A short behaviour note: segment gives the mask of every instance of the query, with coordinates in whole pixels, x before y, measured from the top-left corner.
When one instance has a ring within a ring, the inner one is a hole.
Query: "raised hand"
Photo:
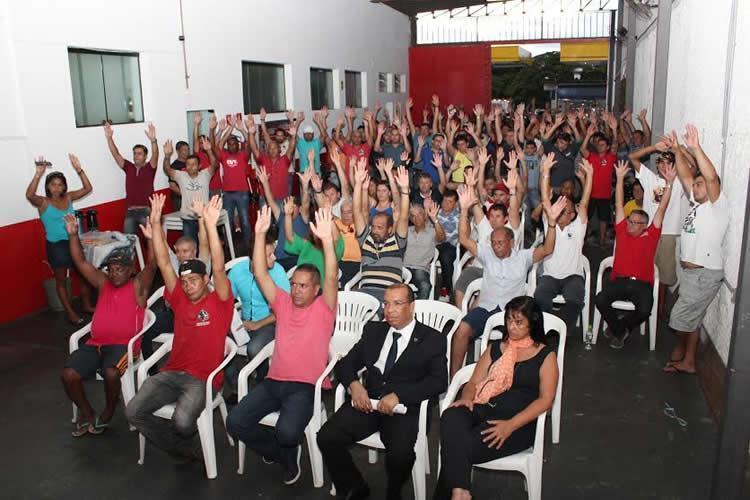
[[[476,104],[473,109],[474,114],[478,117],[482,116],[484,113],[484,109],[483,105],[479,104]]]
[[[267,233],[270,227],[271,223],[271,211],[269,206],[265,204],[258,212],[255,224],[254,230],[256,234],[263,234]]]
[[[401,135],[405,137],[406,136],[408,131],[408,127],[406,123],[401,123],[399,126],[399,131]]]
[[[76,217],[72,214],[65,214],[64,219],[65,229],[68,235],[72,236],[78,233],[78,223]]]
[[[370,121],[373,117],[373,115],[371,111],[367,110],[363,112],[363,120],[368,121]]]
[[[195,126],[200,126],[200,125],[202,122],[202,117],[200,112],[195,112],[193,116],[193,122]]]
[[[647,109],[643,109],[639,111],[638,116],[641,121],[645,121],[646,119],[647,113]]]
[[[408,152],[404,151],[405,152],[402,152],[400,156],[400,160],[402,164],[407,163],[408,163],[410,157]]]
[[[226,118],[221,118],[219,121],[219,129],[222,131],[226,129],[227,127],[227,122]]]
[[[209,118],[209,129],[211,130],[215,130],[218,124],[217,122],[217,118],[215,114],[216,113],[211,113],[210,117]]]
[[[431,160],[432,165],[436,167],[437,168],[442,168],[443,164],[443,158],[441,153],[439,152],[435,152],[437,153],[433,153],[432,162]]]
[[[141,224],[139,224],[139,226],[144,236],[147,240],[152,240],[153,238],[153,230],[149,219],[146,219],[146,223],[145,225]]]
[[[196,215],[201,216],[202,216],[205,206],[204,202],[198,197],[194,197],[191,204],[191,209]]]
[[[469,134],[473,136],[474,134],[475,136],[475,127],[473,123],[469,123],[466,125],[466,129]]]
[[[295,205],[294,198],[291,196],[289,196],[284,199],[284,205],[283,207],[285,216],[292,216],[294,211]]]
[[[75,154],[70,153],[68,156],[70,162],[72,166],[77,173],[81,173],[80,172],[82,169],[80,161],[77,156],[73,155]]]
[[[401,194],[408,193],[409,187],[409,176],[407,171],[403,166],[399,166],[395,174],[394,173],[394,178]]]
[[[431,99],[431,103],[433,107],[438,107],[440,102],[439,100],[439,96],[436,94],[432,94]]]
[[[663,163],[660,166],[660,172],[669,185],[672,185],[677,175],[676,167],[673,165],[668,166]]]
[[[286,114],[287,119],[290,123],[294,121],[295,115],[294,111],[292,110],[287,110],[285,114]]]
[[[627,161],[621,160],[619,161],[618,161],[615,167],[615,172],[618,179],[624,179],[629,169]]]
[[[199,145],[201,149],[202,150],[207,152],[211,150],[212,148],[211,142],[205,137],[201,137],[199,140]]]
[[[579,172],[583,175],[588,178],[593,178],[593,166],[587,159],[583,158],[579,164],[579,168],[580,167],[576,173],[578,174]]]
[[[49,164],[46,160],[44,156],[40,156],[36,158],[35,159],[35,169],[36,175],[37,175],[41,176],[45,171]]]
[[[308,168],[308,170],[312,170],[312,175],[311,173],[310,181],[314,191],[317,192],[321,192],[322,190],[323,181],[321,177],[317,175],[317,173],[313,170],[315,169]]]
[[[104,134],[105,132],[105,137],[109,138],[113,137],[113,133],[114,133],[113,129],[110,123],[108,122],[104,122],[103,126]]]
[[[699,136],[698,129],[692,124],[687,124],[686,127],[684,136],[685,142],[688,147],[692,149],[696,149],[700,147]]]
[[[325,105],[321,107],[320,112],[321,116],[325,121],[329,115],[329,109],[327,105]]]
[[[288,130],[288,133],[291,138],[292,137],[296,136],[298,128],[297,127],[295,124],[291,124]]]
[[[437,205],[433,202],[432,198],[428,198],[424,200],[423,205],[426,213],[432,222],[434,223],[436,220],[438,209]]]
[[[356,185],[361,185],[365,180],[367,173],[365,166],[359,162],[354,166],[354,179]]]
[[[547,215],[547,218],[550,225],[555,225],[559,217],[562,213],[566,206],[566,197],[560,196],[554,204],[550,204],[548,199],[544,204],[544,209]]]
[[[383,122],[379,122],[377,127],[377,131],[378,135],[383,135],[385,131],[385,123]]]
[[[504,182],[505,184],[511,192],[515,191],[518,185],[519,177],[517,169],[513,168],[508,171],[507,178]]]
[[[473,189],[466,185],[458,186],[458,190],[459,202],[461,209],[470,209],[474,205],[476,201],[476,197]]]
[[[332,241],[332,230],[333,222],[330,208],[321,208],[316,211],[314,224],[311,220],[309,225],[312,233],[322,241]]]
[[[308,166],[308,167],[303,173],[297,172],[296,174],[300,180],[300,189],[306,189],[309,185],[311,178],[312,172],[314,169]]]
[[[417,142],[418,146],[424,146],[425,142],[425,138],[423,136],[419,135],[417,137]]]
[[[515,150],[511,150],[508,156],[508,160],[504,162],[508,169],[512,171],[516,170],[518,162],[518,156]]]
[[[210,199],[209,204],[204,207],[203,211],[203,215],[204,221],[207,227],[216,226],[219,217],[223,206],[222,199],[219,195],[215,195]]]
[[[305,115],[303,111],[301,111],[297,113],[297,121],[298,123],[302,123],[305,119]]]
[[[478,148],[477,149],[477,160],[480,166],[480,168],[483,168],[488,162],[490,157],[485,147],[480,147]]]
[[[165,195],[161,193],[154,193],[150,198],[151,209],[149,217],[150,222],[152,226],[160,224],[161,220],[162,212],[165,201]]]
[[[173,154],[174,150],[172,142],[169,138],[163,145],[163,152],[166,157],[169,157]]]
[[[557,163],[555,157],[553,153],[549,153],[545,155],[544,154],[541,165],[541,169],[543,173],[548,174],[551,170]]]
[[[347,118],[354,119],[356,115],[356,113],[354,109],[350,106],[346,106],[345,108],[345,112],[344,113]]]
[[[314,166],[315,164],[315,153],[316,153],[314,148],[310,148],[307,153],[307,158],[309,167],[310,166]]]
[[[413,108],[414,104],[413,99],[412,97],[408,97],[405,104],[406,108],[409,109]]]
[[[261,122],[264,122],[266,120],[267,114],[265,108],[261,107],[259,111],[259,118]]]
[[[229,127],[235,127],[236,123],[236,119],[234,115],[233,114],[229,114],[226,118],[227,124]]]
[[[155,127],[152,122],[149,122],[146,129],[145,133],[150,142],[152,142],[156,141],[156,131]]]
[[[465,170],[464,172],[465,184],[470,188],[473,190],[476,186],[478,181],[477,180],[475,176],[475,173],[473,169],[469,170]]]

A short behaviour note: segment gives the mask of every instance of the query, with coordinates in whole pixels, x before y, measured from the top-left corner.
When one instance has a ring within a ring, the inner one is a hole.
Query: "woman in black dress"
[[[441,416],[441,468],[434,499],[470,500],[472,464],[482,463],[523,451],[533,445],[538,416],[551,408],[555,395],[558,378],[558,366],[553,347],[546,345],[542,311],[532,297],[515,297],[505,307],[505,329],[507,333],[502,342],[494,342],[484,352],[475,367],[471,378],[462,389],[461,396]]]

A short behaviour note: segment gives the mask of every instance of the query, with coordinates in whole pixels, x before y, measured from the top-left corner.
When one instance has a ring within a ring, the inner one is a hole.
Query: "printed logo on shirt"
[[[196,326],[205,326],[210,324],[210,316],[208,312],[204,309],[202,309],[198,312],[197,317],[197,319]]]
[[[227,167],[232,168],[237,166],[238,165],[238,161],[236,159],[232,158],[227,158],[225,161],[224,165]]]
[[[185,186],[186,190],[189,191],[197,191],[201,190],[201,186],[202,186],[200,182],[196,180],[190,180]]]
[[[695,202],[692,206],[683,223],[682,228],[683,231],[688,234],[695,234],[696,230],[694,225],[698,209],[700,205]]]

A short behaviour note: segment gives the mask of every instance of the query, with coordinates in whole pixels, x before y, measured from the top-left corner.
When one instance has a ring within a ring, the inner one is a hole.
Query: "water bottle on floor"
[[[593,333],[593,329],[591,324],[589,324],[584,337],[584,346],[585,350],[589,351],[592,349]]]

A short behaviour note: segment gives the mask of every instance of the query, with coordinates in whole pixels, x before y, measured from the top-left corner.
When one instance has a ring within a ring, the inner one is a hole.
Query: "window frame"
[[[137,63],[140,100],[140,108],[144,119],[124,122],[112,122],[109,118],[106,96],[106,85],[104,79],[104,73],[102,68],[102,83],[104,91],[105,121],[111,125],[123,125],[139,123],[146,123],[146,114],[143,102],[143,87],[141,75],[140,56],[139,52],[116,50],[96,49],[68,46],[67,51],[68,55],[72,53],[96,55],[100,56],[109,55],[107,56],[135,57]],[[104,127],[104,123],[87,125],[79,125],[75,116],[75,102],[74,105],[74,117],[76,128]],[[68,60],[68,67],[71,79],[71,96],[72,98],[73,87],[72,83],[73,75],[70,67],[70,63]]]
[[[321,67],[310,66],[309,70],[310,80],[310,95],[311,99],[310,102],[312,110],[318,110],[322,109],[322,106],[316,107],[313,98],[314,93],[313,92],[312,75],[313,71],[318,71],[326,73],[326,78],[330,77],[330,103],[322,103],[330,109],[335,109],[335,88],[334,69]]]
[[[268,114],[277,113],[284,113],[291,107],[288,105],[289,99],[288,95],[287,68],[287,64],[283,63],[249,60],[241,60],[241,75],[242,83],[241,85],[243,97],[243,111],[245,115],[252,114],[258,114],[260,108],[256,111],[254,113],[249,105],[245,109],[245,65],[257,65],[271,67],[278,67],[282,70],[283,83],[282,87],[284,91],[282,109],[276,110],[271,110],[262,105],[261,108],[265,108]],[[249,101],[249,96],[247,100]]]
[[[348,70],[344,69],[344,105],[349,106],[355,109],[361,108],[365,105],[364,92],[364,72],[355,70]],[[359,75],[359,83],[358,102],[356,106],[352,105],[348,102],[347,96],[348,90],[347,79],[347,75],[351,73]]]

